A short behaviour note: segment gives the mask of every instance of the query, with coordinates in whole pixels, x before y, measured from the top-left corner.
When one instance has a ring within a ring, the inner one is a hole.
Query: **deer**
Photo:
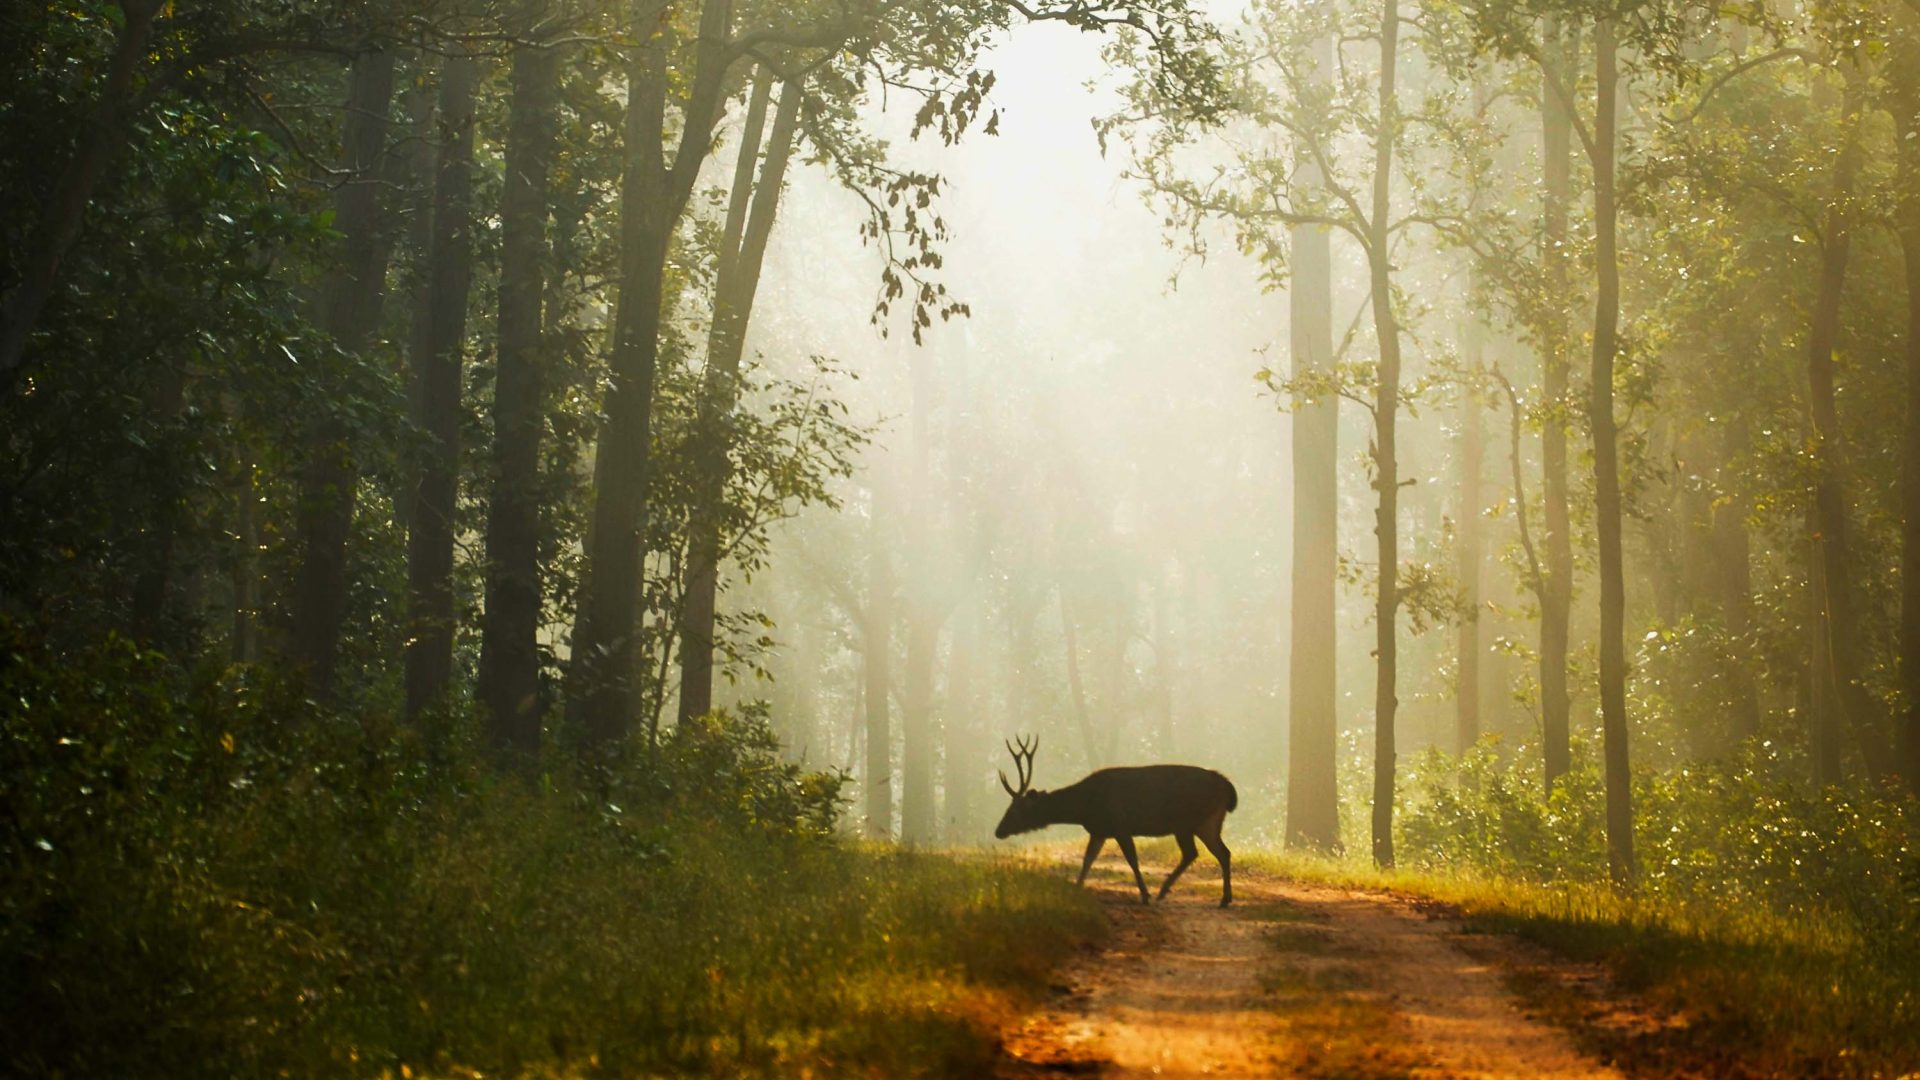
[[[1012,800],[994,832],[999,840],[1058,824],[1081,825],[1090,834],[1077,884],[1083,885],[1092,865],[1108,839],[1115,839],[1132,870],[1143,904],[1151,904],[1134,843],[1134,836],[1174,836],[1182,859],[1161,885],[1157,898],[1163,902],[1177,879],[1197,857],[1196,836],[1220,864],[1224,879],[1220,907],[1231,906],[1231,853],[1220,835],[1226,815],[1237,808],[1237,791],[1221,772],[1195,766],[1168,764],[1100,769],[1071,785],[1054,791],[1032,789],[1033,760],[1039,746],[1039,736],[1005,743],[1014,760],[1019,781],[1017,790],[1000,769],[998,778]]]

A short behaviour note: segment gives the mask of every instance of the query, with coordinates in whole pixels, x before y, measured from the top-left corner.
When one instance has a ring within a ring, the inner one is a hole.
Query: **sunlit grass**
[[[1472,928],[1516,935],[1568,960],[1600,964],[1612,975],[1617,989],[1635,996],[1671,1022],[1640,1027],[1591,1024],[1595,1004],[1541,973],[1515,971],[1514,985],[1596,1052],[1654,1074],[1704,1068],[1730,1060],[1768,1074],[1835,1076],[1902,1075],[1920,1067],[1920,972],[1901,943],[1867,940],[1849,920],[1812,911],[1782,912],[1758,906],[1627,895],[1602,885],[1575,883],[1550,885],[1461,874],[1376,870],[1359,862],[1249,851],[1236,857],[1236,866],[1317,884],[1398,892],[1437,900],[1456,908]]]

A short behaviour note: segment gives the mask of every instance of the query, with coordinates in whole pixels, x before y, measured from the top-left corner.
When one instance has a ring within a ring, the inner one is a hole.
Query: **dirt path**
[[[1475,937],[1471,955],[1458,925],[1427,915],[1398,898],[1293,883],[1244,872],[1236,875],[1234,909],[1218,909],[1218,874],[1197,874],[1198,863],[1164,906],[1142,907],[1131,885],[1108,867],[1095,887],[1116,925],[1112,942],[1065,969],[1053,1003],[1005,1033],[1006,1077],[1070,1071],[1108,1076],[1387,1076],[1501,1078],[1599,1078],[1619,1075],[1577,1052],[1564,1032],[1528,1015],[1485,958],[1505,946],[1495,938]]]

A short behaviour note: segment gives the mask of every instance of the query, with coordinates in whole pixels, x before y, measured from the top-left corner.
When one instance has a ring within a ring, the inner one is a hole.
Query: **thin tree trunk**
[[[493,405],[492,485],[487,507],[485,604],[477,691],[487,715],[488,742],[496,749],[535,755],[540,750],[542,719],[537,638],[542,606],[539,546],[541,529],[540,452],[549,387],[542,307],[551,257],[546,232],[550,180],[557,139],[561,56],[555,48],[523,44],[513,48],[512,91],[500,205],[502,248],[498,302],[497,365]]]
[[[718,569],[722,554],[720,530],[731,449],[725,416],[737,406],[745,338],[795,134],[802,91],[797,82],[784,86],[757,186],[752,178],[771,90],[771,74],[763,71],[756,83],[743,134],[716,281],[714,311],[708,337],[707,364],[697,425],[696,507],[689,544],[689,563],[681,621],[679,720],[683,722],[712,709]]]
[[[1832,711],[1816,708],[1815,726],[1834,730],[1815,739],[1822,783],[1839,780],[1838,743],[1842,726],[1854,734],[1869,777],[1882,779],[1893,757],[1882,736],[1879,715],[1862,677],[1862,645],[1850,576],[1852,570],[1845,437],[1837,410],[1835,384],[1842,304],[1851,247],[1851,202],[1860,160],[1857,91],[1849,85],[1843,119],[1848,130],[1835,167],[1832,194],[1821,245],[1821,270],[1815,307],[1808,337],[1809,402],[1818,448],[1812,541],[1814,555],[1821,563],[1825,602],[1815,612],[1819,632],[1814,647],[1825,651],[1834,688]]]
[[[1920,796],[1920,27],[1909,12],[1897,21],[1887,73],[1894,90],[1895,133],[1899,136],[1896,231],[1904,259],[1907,312],[1905,355],[1907,386],[1907,411],[1901,475],[1902,601],[1899,641],[1899,669],[1902,700],[1898,725],[1897,767],[1911,791]]]
[[[257,658],[261,595],[258,556],[260,548],[260,531],[257,502],[259,498],[255,481],[255,465],[252,451],[249,446],[241,454],[236,487],[235,526],[236,548],[230,569],[232,600],[232,625],[229,655],[233,664],[252,664]]]
[[[911,472],[905,589],[907,623],[903,703],[902,840],[910,844],[931,841],[935,822],[934,775],[934,734],[932,728],[933,667],[940,628],[927,591],[930,571],[928,554],[933,514],[932,486],[930,482],[930,427],[933,392],[930,361],[923,350],[916,350],[910,362],[912,393],[911,436]]]
[[[1397,525],[1399,487],[1396,436],[1401,360],[1399,330],[1393,306],[1390,265],[1392,152],[1398,125],[1396,86],[1397,43],[1399,16],[1396,0],[1383,0],[1380,45],[1379,127],[1375,137],[1375,161],[1368,249],[1372,308],[1380,354],[1374,408],[1377,561],[1376,634],[1375,750],[1372,817],[1372,852],[1376,865],[1389,869],[1395,864],[1392,829],[1396,763],[1398,559]]]
[[[133,638],[151,646],[161,646],[168,615],[170,594],[174,591],[174,564],[183,508],[177,472],[162,465],[153,472],[144,541],[139,556],[141,567],[132,581],[130,623]],[[159,425],[177,424],[187,399],[187,373],[178,365],[169,364],[160,369],[148,403],[150,416]],[[142,453],[155,454],[150,447]]]
[[[1567,452],[1567,416],[1569,401],[1569,348],[1562,311],[1551,315],[1541,357],[1545,413],[1542,428],[1544,574],[1538,596],[1541,611],[1539,672],[1545,784],[1550,787],[1570,769],[1570,703],[1567,680],[1573,569]],[[1549,297],[1566,297],[1571,286],[1568,265],[1568,205],[1570,200],[1572,117],[1569,104],[1550,88],[1542,94],[1544,203],[1543,208],[1544,257]],[[1543,54],[1561,84],[1570,87],[1576,46],[1558,18],[1548,18]]]
[[[453,586],[455,516],[457,512],[463,365],[473,257],[472,250],[474,113],[478,63],[470,57],[452,56],[443,69],[438,115],[441,141],[435,186],[434,233],[429,259],[428,325],[423,352],[414,357],[419,411],[415,420],[428,438],[418,472],[409,537],[409,632],[406,653],[406,711],[412,719],[444,700],[451,678],[455,620]]]
[[[134,80],[148,53],[148,41],[162,5],[156,0],[127,0],[119,5],[123,21],[101,88],[98,102],[73,155],[52,187],[28,241],[19,280],[0,297],[0,389],[8,388],[22,363],[34,328],[58,284],[62,264],[81,234],[92,197],[105,177],[112,160],[126,140],[131,125]]]
[[[1744,495],[1733,494],[1712,510],[1713,556],[1720,595],[1723,622],[1735,655],[1732,673],[1734,696],[1733,734],[1737,741],[1756,737],[1760,730],[1759,700],[1750,665],[1744,661],[1751,651],[1752,585],[1750,541],[1746,521],[1750,508]],[[1720,466],[1724,488],[1740,482],[1730,475],[1729,465],[1747,442],[1744,423],[1737,422],[1727,427]]]
[[[1286,840],[1289,847],[1332,852],[1340,847],[1337,786],[1336,607],[1338,500],[1338,398],[1328,394],[1293,410],[1291,436],[1293,488],[1289,685],[1289,729]],[[1293,379],[1327,373],[1333,361],[1332,266],[1329,230],[1305,225],[1291,229],[1290,340]],[[1313,47],[1319,77],[1331,71],[1331,41],[1322,37]],[[1303,176],[1303,182],[1320,180],[1316,170]]]
[[[1594,161],[1596,248],[1597,271],[1590,414],[1593,443],[1600,587],[1600,681],[1605,769],[1606,815],[1610,877],[1618,885],[1630,887],[1635,877],[1626,705],[1626,660],[1624,646],[1624,573],[1621,530],[1622,512],[1613,388],[1619,300],[1616,206],[1614,184],[1618,83],[1615,31],[1610,20],[1595,21],[1596,108]]]
[[[1475,387],[1461,396],[1460,492],[1457,529],[1459,582],[1465,613],[1457,628],[1456,751],[1464,754],[1480,738],[1481,668],[1483,633],[1481,623],[1481,572],[1484,561],[1482,517],[1484,458],[1484,429],[1481,405]],[[1485,374],[1484,328],[1476,317],[1465,327],[1464,355],[1469,380],[1477,381]]]
[[[883,526],[883,493],[876,478],[869,527],[869,580],[863,638],[864,687],[866,714],[866,764],[863,779],[869,835],[883,839],[891,836],[892,813],[890,691],[891,680],[892,578],[889,565],[889,551]]]
[[[979,771],[978,750],[983,743],[979,733],[979,715],[983,697],[979,683],[981,652],[981,603],[970,600],[958,611],[950,641],[943,723],[945,771],[944,776],[946,838],[951,842],[966,842],[974,840],[979,823],[977,809]]]
[[[395,71],[395,56],[386,50],[362,53],[353,64],[344,126],[342,168],[350,178],[335,194],[335,226],[344,236],[336,267],[322,287],[320,323],[340,348],[354,353],[368,347],[380,323],[389,248],[381,234],[378,166],[384,154]],[[351,534],[359,475],[348,433],[336,422],[322,420],[313,436],[300,479],[297,526],[300,559],[293,590],[290,649],[294,663],[304,669],[316,693],[325,700],[334,693],[338,647],[347,596],[346,550]]]

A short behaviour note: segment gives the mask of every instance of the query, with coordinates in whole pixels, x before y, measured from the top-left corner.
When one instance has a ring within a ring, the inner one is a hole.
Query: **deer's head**
[[[1017,747],[1013,744],[1007,744],[1007,749],[1013,757],[1019,781],[1018,789],[1008,782],[1003,770],[999,774],[1000,782],[1012,800],[995,831],[996,838],[1001,839],[1042,828],[1049,823],[1042,817],[1040,799],[1044,792],[1032,790],[1033,758],[1038,746],[1037,733],[1030,741],[1024,738],[1020,739]]]

